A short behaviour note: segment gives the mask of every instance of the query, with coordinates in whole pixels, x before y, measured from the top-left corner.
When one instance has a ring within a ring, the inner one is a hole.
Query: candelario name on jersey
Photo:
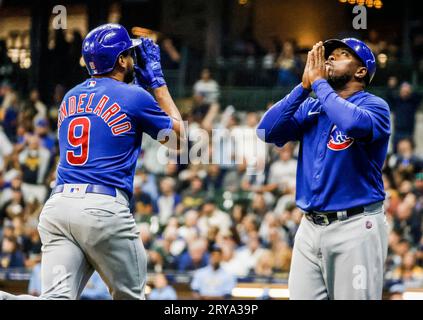
[[[108,126],[113,134],[114,135],[119,135],[131,130],[131,123],[127,120],[127,114],[120,112],[121,108],[118,103],[109,101],[110,99],[106,94],[101,97],[96,105],[92,105],[96,93],[87,94],[83,93],[78,96],[74,95],[63,101],[59,109],[58,118],[58,129],[64,120],[68,117],[80,114],[83,115],[94,114],[101,118]]]

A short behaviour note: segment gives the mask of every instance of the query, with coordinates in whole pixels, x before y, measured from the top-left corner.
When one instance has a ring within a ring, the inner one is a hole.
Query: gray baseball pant
[[[117,197],[84,192],[72,194],[67,187],[63,193],[54,194],[46,203],[41,213],[38,228],[42,243],[42,260],[41,265],[42,293],[39,299],[78,299],[95,268],[110,289],[113,299],[145,299],[144,290],[146,282],[147,262],[145,250],[140,239],[136,225],[128,206],[128,200],[121,191],[117,191]],[[19,299],[30,299],[30,295],[14,296]],[[7,294],[6,299],[11,299],[11,295]],[[68,185],[77,187],[82,185]]]
[[[380,202],[365,207],[365,212],[342,221],[336,221],[327,226],[316,225],[304,216],[296,233],[288,285],[290,300],[322,300],[326,299],[349,300],[377,300],[382,298],[384,271],[384,266],[387,255],[388,239],[388,227],[382,203]]]

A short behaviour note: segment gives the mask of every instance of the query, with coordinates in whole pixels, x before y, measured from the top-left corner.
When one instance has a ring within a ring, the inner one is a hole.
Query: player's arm
[[[321,79],[313,82],[312,86],[314,91],[329,119],[341,130],[347,135],[354,138],[367,138],[372,141],[374,137],[375,126],[379,126],[381,130],[389,134],[389,106],[381,99],[371,99],[364,104],[359,106],[348,101],[339,96],[332,88],[326,80]]]
[[[135,49],[139,66],[138,64],[134,66],[135,78],[135,83],[147,89],[151,88],[157,102],[160,107],[168,116],[171,120],[171,127],[166,129],[171,129],[172,131],[167,130],[167,134],[172,133],[179,143],[167,143],[169,139],[165,139],[159,135],[157,140],[173,149],[179,149],[186,137],[182,117],[171,96],[165,81],[160,62],[160,49],[152,40],[143,38],[142,40],[142,44]]]
[[[302,119],[300,110],[298,110],[301,104],[306,100],[309,95],[310,91],[299,84],[286,96],[281,100],[273,105],[263,116],[257,128],[257,134],[259,138],[268,143],[274,143],[279,146],[283,146],[286,142],[290,141],[299,140],[301,136],[301,123]]]
[[[170,94],[167,86],[162,86],[153,90],[154,95],[159,105],[164,112],[171,118],[172,124],[173,129],[176,134],[178,139],[185,140],[186,138],[185,134],[185,130],[182,119],[181,115]],[[163,143],[165,141],[159,141]]]

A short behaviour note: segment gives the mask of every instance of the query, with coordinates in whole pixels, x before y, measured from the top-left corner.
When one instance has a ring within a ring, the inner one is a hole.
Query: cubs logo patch
[[[352,145],[354,141],[354,139],[342,133],[335,125],[333,128],[329,137],[329,142],[327,143],[327,147],[332,150],[335,151],[341,151],[346,149]]]

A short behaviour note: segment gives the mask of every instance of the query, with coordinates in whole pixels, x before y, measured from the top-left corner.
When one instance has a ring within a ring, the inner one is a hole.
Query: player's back
[[[57,172],[57,184],[76,183],[101,184],[119,188],[131,195],[133,178],[136,161],[140,150],[142,133],[146,132],[156,138],[157,134],[160,129],[172,128],[170,118],[158,107],[156,102],[150,94],[141,88],[105,77],[88,79],[70,90],[65,96],[59,109],[58,122],[58,130],[60,153],[60,160]]]

